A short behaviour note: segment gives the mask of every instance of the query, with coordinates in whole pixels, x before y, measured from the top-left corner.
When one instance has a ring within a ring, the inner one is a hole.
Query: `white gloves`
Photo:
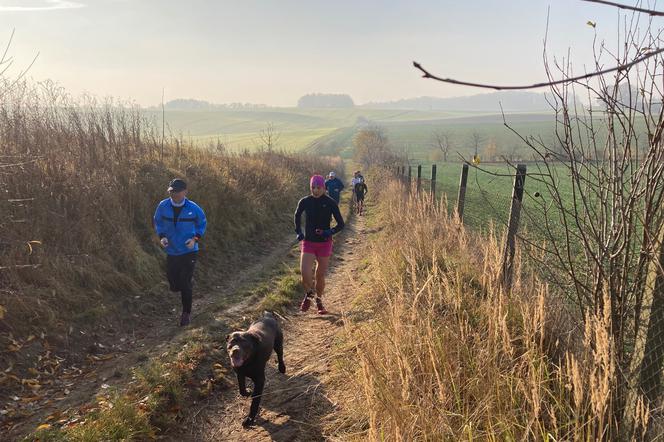
[[[169,243],[168,239],[165,237],[164,237],[160,239],[161,246],[165,248],[168,247]]]

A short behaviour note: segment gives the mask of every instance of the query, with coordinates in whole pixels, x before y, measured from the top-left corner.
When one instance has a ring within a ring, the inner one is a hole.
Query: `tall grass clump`
[[[200,254],[197,282],[220,282],[274,243],[288,233],[293,208],[306,189],[310,173],[330,170],[332,160],[267,151],[227,155],[222,146],[195,147],[182,138],[168,137],[162,141],[161,132],[136,106],[86,97],[76,100],[51,83],[34,84],[23,82],[3,91],[0,112],[0,254],[0,348],[11,345],[16,349],[36,335],[45,350],[61,351],[71,346],[76,331],[103,326],[113,331],[139,323],[149,314],[162,314],[176,304],[163,288],[163,255],[153,233],[152,216],[157,202],[166,197],[167,182],[174,177],[184,178],[190,186],[189,196],[205,209],[209,222]],[[0,354],[6,368],[18,362],[20,351]]]
[[[521,271],[518,256],[515,279],[510,293],[500,286],[501,254],[498,237],[480,238],[446,215],[445,202],[433,203],[426,197],[407,197],[399,183],[387,182],[372,188],[384,188],[373,222],[383,229],[372,244],[363,295],[355,305],[365,313],[349,316],[342,344],[345,354],[335,368],[342,412],[329,423],[329,435],[345,440],[605,440],[643,438],[643,424],[634,434],[615,434],[612,424],[618,418],[613,414],[615,353],[610,336],[610,309],[594,311],[581,322],[536,278]],[[649,411],[640,400],[633,419],[646,423]],[[369,319],[351,321],[352,317]]]

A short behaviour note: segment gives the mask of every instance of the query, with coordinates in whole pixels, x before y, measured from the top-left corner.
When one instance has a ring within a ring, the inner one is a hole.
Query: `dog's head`
[[[227,350],[230,358],[231,364],[233,368],[238,368],[242,366],[250,359],[254,352],[257,342],[256,337],[246,332],[239,332],[234,332],[227,336],[226,340],[227,342]]]

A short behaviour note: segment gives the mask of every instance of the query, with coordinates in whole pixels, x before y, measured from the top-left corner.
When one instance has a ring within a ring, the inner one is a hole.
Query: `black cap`
[[[186,189],[187,187],[186,182],[181,179],[174,179],[169,182],[169,186],[167,190],[167,191],[172,192],[178,192]]]

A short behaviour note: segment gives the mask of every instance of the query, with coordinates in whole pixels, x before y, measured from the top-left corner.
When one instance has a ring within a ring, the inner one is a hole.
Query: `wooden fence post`
[[[421,178],[422,166],[420,165],[418,165],[417,170],[417,178],[416,189],[416,193],[419,194],[421,189]]]
[[[469,168],[468,164],[463,164],[460,178],[459,191],[457,201],[456,212],[458,217],[460,221],[463,221],[463,217],[465,197],[467,182],[468,172]]]
[[[409,194],[411,192],[412,182],[412,166],[409,165],[408,168],[408,173],[407,186]]]
[[[436,185],[436,176],[437,168],[436,164],[432,164],[431,175],[431,179],[430,190],[432,201],[435,201]]]
[[[515,176],[507,235],[505,248],[503,256],[501,281],[504,287],[509,288],[511,287],[513,275],[513,265],[515,250],[516,233],[517,233],[523,197],[525,179],[526,177],[526,164],[518,164]]]

